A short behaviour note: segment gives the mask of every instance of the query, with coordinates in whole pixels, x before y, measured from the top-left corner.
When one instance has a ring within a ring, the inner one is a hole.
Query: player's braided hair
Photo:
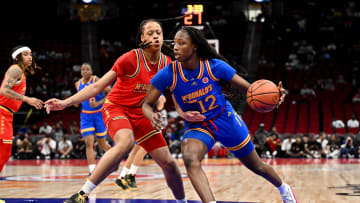
[[[191,27],[183,27],[178,31],[182,30],[186,31],[190,37],[191,40],[194,45],[196,45],[197,49],[197,54],[202,60],[215,58],[218,59],[225,61],[227,63],[232,66],[232,64],[223,56],[216,51],[215,48],[210,45],[209,44],[203,33],[199,30],[195,28]],[[230,83],[228,83],[220,79],[220,83],[223,89],[223,92],[227,98],[231,98],[231,87]]]
[[[188,33],[193,44],[196,45],[197,49],[197,53],[200,58],[203,59],[210,59],[215,58],[220,59],[228,63],[229,63],[227,59],[216,51],[211,45],[210,46],[204,35],[200,30],[192,27],[183,27],[179,30],[184,30]]]

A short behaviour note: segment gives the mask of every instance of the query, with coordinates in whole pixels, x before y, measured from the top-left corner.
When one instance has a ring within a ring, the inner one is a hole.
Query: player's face
[[[31,51],[23,51],[22,54],[22,58],[24,65],[29,66],[33,65],[32,64],[32,55]]]
[[[161,50],[161,49],[163,42],[163,34],[161,26],[156,22],[150,21],[143,26],[143,33],[141,36],[141,40],[146,43],[151,42],[151,44],[150,48],[152,49],[156,49]]]
[[[196,46],[193,44],[191,39],[189,35],[186,31],[182,30],[176,33],[174,40],[174,51],[175,59],[181,62],[185,62],[191,58],[196,55]]]
[[[92,74],[92,69],[87,65],[83,65],[81,68],[81,73],[82,77],[84,77],[86,79],[90,78],[90,77]]]

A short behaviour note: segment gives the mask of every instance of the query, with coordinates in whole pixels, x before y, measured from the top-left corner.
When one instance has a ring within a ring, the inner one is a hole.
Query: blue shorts
[[[94,135],[98,138],[105,138],[106,136],[106,130],[107,132],[103,119],[101,110],[100,112],[94,113],[92,114],[80,113],[80,126],[82,137],[85,137],[90,135]]]
[[[249,155],[253,151],[254,147],[247,127],[243,120],[239,116],[234,110],[230,103],[226,102],[228,103],[222,113],[211,122],[207,120],[206,125],[202,123],[193,123],[185,122],[185,131],[184,135],[183,140],[189,138],[197,139],[201,141],[207,145],[208,151],[211,150],[215,142],[218,141],[222,143],[227,149],[233,153],[236,157],[240,158]]]

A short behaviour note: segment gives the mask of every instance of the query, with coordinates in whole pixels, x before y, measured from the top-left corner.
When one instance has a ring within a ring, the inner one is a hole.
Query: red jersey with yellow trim
[[[111,103],[123,106],[129,108],[139,108],[132,113],[138,114],[142,114],[141,106],[144,98],[146,96],[147,90],[151,87],[150,81],[157,72],[171,62],[171,58],[161,53],[160,58],[157,64],[151,64],[146,58],[144,54],[142,49],[134,49],[119,57],[113,66],[111,70],[117,72],[117,80],[113,87],[111,91],[107,96],[107,100],[106,103]]]
[[[0,106],[6,107],[7,108],[13,112],[10,113],[17,112],[20,107],[22,103],[22,101],[11,99],[7,97],[0,95]],[[26,78],[24,74],[23,73],[21,82],[18,84],[13,86],[12,89],[14,91],[18,93],[18,94],[25,95],[26,89]],[[1,87],[4,85],[4,82],[5,76],[2,82]]]

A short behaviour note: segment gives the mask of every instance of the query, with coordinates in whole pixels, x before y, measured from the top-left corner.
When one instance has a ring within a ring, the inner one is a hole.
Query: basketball
[[[249,106],[255,111],[263,113],[272,111],[277,105],[279,101],[280,97],[280,91],[276,84],[269,80],[262,79],[256,81],[249,86],[247,93],[247,101]]]

